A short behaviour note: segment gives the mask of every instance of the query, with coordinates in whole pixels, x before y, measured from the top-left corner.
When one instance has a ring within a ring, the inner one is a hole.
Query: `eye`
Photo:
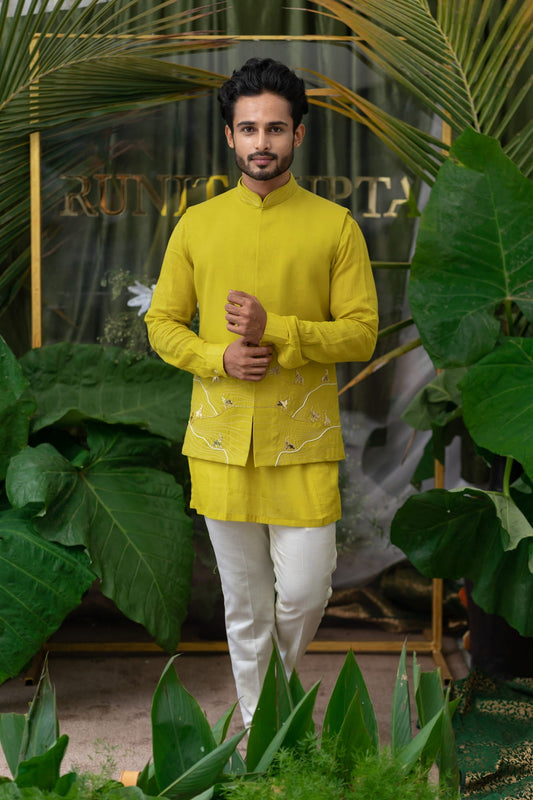
[[[244,126],[241,128],[241,132],[245,134],[248,134],[253,133],[254,129],[254,127],[252,126]]]
[[[283,132],[283,128],[282,128],[279,126],[272,126],[270,129],[271,132],[275,134],[278,134]]]

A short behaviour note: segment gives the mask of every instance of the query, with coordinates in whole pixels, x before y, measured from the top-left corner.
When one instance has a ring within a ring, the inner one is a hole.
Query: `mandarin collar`
[[[238,180],[237,188],[240,199],[247,204],[259,208],[268,208],[282,203],[289,199],[296,192],[298,185],[294,177],[291,173],[288,181],[282,186],[272,191],[263,199],[257,194],[244,185],[242,177]]]

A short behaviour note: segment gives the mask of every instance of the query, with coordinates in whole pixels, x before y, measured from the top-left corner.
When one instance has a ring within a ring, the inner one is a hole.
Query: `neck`
[[[243,184],[249,189],[264,199],[268,194],[286,184],[290,179],[290,171],[286,171],[272,180],[264,181],[258,181],[243,173],[242,178]]]

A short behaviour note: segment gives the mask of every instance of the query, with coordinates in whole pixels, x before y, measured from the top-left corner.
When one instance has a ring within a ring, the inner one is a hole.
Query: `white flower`
[[[128,290],[135,296],[127,301],[127,305],[131,307],[139,306],[138,316],[146,313],[150,306],[154,289],[156,284],[152,284],[151,287],[145,286],[135,279],[135,285],[131,286],[128,286]]]

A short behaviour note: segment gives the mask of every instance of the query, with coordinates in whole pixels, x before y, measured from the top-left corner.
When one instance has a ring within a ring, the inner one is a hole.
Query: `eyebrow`
[[[272,121],[267,123],[268,126],[279,126],[288,127],[290,124],[282,120],[278,121]],[[235,127],[241,127],[258,124],[253,120],[243,121],[237,123]]]

